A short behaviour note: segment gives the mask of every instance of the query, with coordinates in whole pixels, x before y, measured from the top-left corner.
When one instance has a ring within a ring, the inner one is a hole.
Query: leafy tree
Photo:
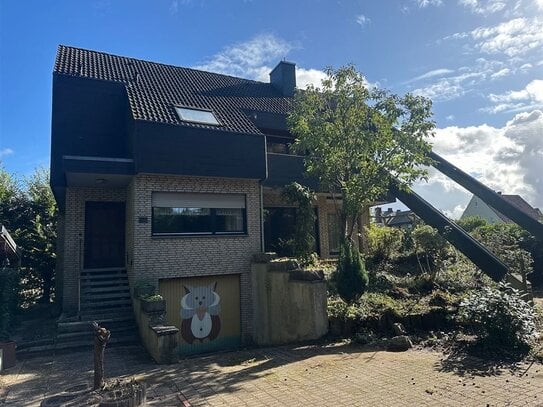
[[[315,213],[312,205],[315,198],[315,194],[305,187],[295,182],[288,185],[283,188],[283,196],[289,203],[297,204],[293,237],[290,240],[294,256],[301,260],[302,263],[307,264],[311,262],[315,246]]]
[[[305,155],[305,166],[308,173],[318,178],[323,188],[342,198],[342,204],[336,206],[341,223],[341,232],[345,239],[352,241],[353,231],[363,207],[374,203],[387,194],[391,177],[397,180],[403,185],[408,185],[427,174],[420,164],[430,164],[427,154],[432,148],[426,139],[432,134],[435,125],[431,118],[431,101],[422,97],[409,94],[402,97],[368,86],[363,76],[351,64],[338,69],[328,68],[321,88],[310,86],[305,90],[296,93],[293,108],[288,118],[290,130],[297,137],[293,146],[295,151]]]

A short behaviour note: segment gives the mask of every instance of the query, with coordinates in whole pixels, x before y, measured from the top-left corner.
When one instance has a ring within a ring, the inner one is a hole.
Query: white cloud
[[[194,68],[198,69],[259,80],[264,80],[271,70],[269,63],[275,63],[284,58],[294,47],[291,43],[272,34],[260,34],[247,41],[234,44],[226,47],[202,64]]]
[[[481,72],[466,72],[461,74],[443,78],[440,78],[438,81],[426,86],[414,90],[413,93],[419,95],[432,99],[434,101],[448,101],[462,96],[468,92],[470,88],[484,78],[485,74]]]
[[[486,15],[492,14],[502,10],[506,8],[508,2],[501,0],[459,0],[459,4],[467,8],[472,12],[477,14]]]
[[[511,74],[511,70],[508,68],[504,68],[490,75],[491,79],[496,79],[501,78],[507,76]]]
[[[410,83],[422,80],[444,75],[449,74],[454,72],[453,70],[445,68],[441,68],[439,69],[435,69],[418,76],[411,79],[405,82],[406,83]]]
[[[371,22],[371,21],[369,18],[362,14],[358,14],[355,19],[356,23],[363,27]]]
[[[15,152],[10,148],[3,148],[1,149],[0,150],[0,158],[8,156],[13,154]]]
[[[443,4],[442,0],[416,0],[417,3],[420,8],[424,8],[430,6],[439,6]]]
[[[527,84],[525,88],[520,90],[514,90],[499,94],[490,94],[487,98],[495,105],[482,109],[482,111],[490,113],[497,113],[505,111],[515,112],[516,111],[528,110],[543,106],[543,80],[536,79]]]
[[[275,65],[289,53],[295,46],[281,38],[271,34],[261,34],[247,41],[228,46],[204,63],[193,68],[202,70],[247,78],[264,82],[269,82],[269,74]],[[297,66],[296,71],[297,88],[304,89],[309,83],[320,87],[322,79],[326,76],[323,71],[315,69],[305,69]]]
[[[519,194],[532,205],[538,207],[543,207],[543,174],[542,170],[543,156],[543,139],[540,135],[543,131],[543,111],[535,110],[529,113],[519,113],[503,127],[498,128],[484,124],[479,126],[463,127],[454,126],[437,129],[433,145],[436,152],[492,189],[502,191],[508,194]],[[469,199],[470,194],[451,180],[431,169],[430,182],[417,185],[415,190],[439,208],[450,214],[456,214]]]
[[[322,80],[327,76],[323,71],[315,69],[311,69],[297,68],[296,71],[296,81],[298,89],[305,89],[310,83],[316,87],[320,87],[322,84]]]
[[[489,54],[504,54],[509,57],[522,56],[534,50],[539,50],[543,45],[543,21],[536,17],[532,18],[517,18],[503,22],[495,26],[487,27],[479,27],[468,33],[475,42],[475,47],[478,51]]]

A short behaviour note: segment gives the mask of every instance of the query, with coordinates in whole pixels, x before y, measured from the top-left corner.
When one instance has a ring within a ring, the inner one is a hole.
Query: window
[[[152,235],[213,235],[246,234],[246,218],[245,195],[239,194],[216,194],[194,193],[165,193],[157,192],[152,194]]]
[[[176,111],[178,115],[181,120],[191,122],[218,126],[220,124],[212,111],[192,108],[184,107],[175,107]]]

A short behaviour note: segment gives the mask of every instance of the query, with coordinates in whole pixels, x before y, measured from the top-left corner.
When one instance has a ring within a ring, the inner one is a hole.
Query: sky
[[[267,82],[272,68],[283,58],[297,64],[297,86],[302,88],[309,83],[319,85],[325,68],[353,63],[365,76],[370,84],[401,94],[412,92],[432,99],[436,131],[432,140],[434,150],[493,189],[508,194],[521,194],[532,206],[543,207],[543,0],[299,0],[92,0],[84,1],[0,0],[0,165],[13,174],[26,177],[37,167],[49,165],[50,142],[52,72],[57,45],[63,44],[180,66],[197,68]],[[472,195],[433,169],[427,182],[420,181],[414,189],[448,216],[459,217]]]

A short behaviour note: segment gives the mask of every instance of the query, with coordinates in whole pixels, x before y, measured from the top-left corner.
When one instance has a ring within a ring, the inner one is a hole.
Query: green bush
[[[346,242],[341,246],[337,269],[334,277],[335,283],[338,293],[343,300],[349,303],[356,301],[365,291],[368,285],[368,275],[359,252],[350,242]]]
[[[327,306],[327,311],[329,319],[335,319],[345,321],[351,320],[352,321],[358,321],[362,316],[360,312],[360,309],[357,304],[349,304],[344,301],[338,297],[332,297],[328,299]]]
[[[475,333],[486,343],[493,347],[516,348],[526,348],[530,346],[536,335],[536,315],[532,306],[519,297],[519,292],[505,284],[501,282],[498,288],[486,287],[472,292],[470,296],[461,302],[458,312],[458,321],[475,329]]]
[[[372,224],[366,227],[368,243],[368,255],[379,260],[390,259],[393,254],[397,254],[401,249],[403,244],[404,234],[402,230],[396,228],[379,226]]]
[[[470,233],[480,227],[484,227],[489,225],[488,221],[484,219],[479,216],[471,216],[459,220],[455,222],[467,232]]]
[[[422,272],[427,273],[434,279],[442,266],[442,263],[446,256],[449,246],[448,242],[439,234],[438,230],[428,225],[420,225],[415,228],[411,234],[417,256],[419,256],[419,265]]]
[[[493,224],[477,228],[473,233],[474,238],[478,240],[497,256],[502,261],[509,267],[511,271],[522,275],[524,273],[529,274],[532,270],[533,259],[531,254],[527,251],[533,246],[535,241],[533,237],[518,226],[510,224]]]
[[[16,315],[18,307],[19,279],[19,274],[17,270],[5,268],[1,268],[0,271],[0,339],[9,339]]]

